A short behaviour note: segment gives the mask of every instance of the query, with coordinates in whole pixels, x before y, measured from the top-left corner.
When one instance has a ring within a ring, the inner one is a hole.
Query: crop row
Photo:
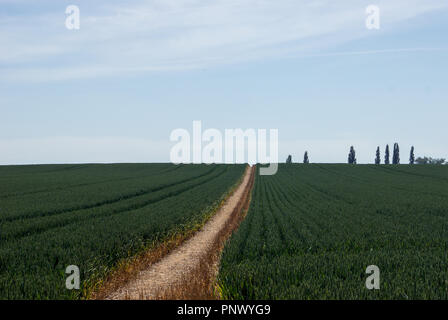
[[[219,204],[228,191],[243,175],[244,165],[136,165],[140,169],[134,171],[133,165],[115,165],[114,170],[116,180],[101,182],[109,173],[109,168],[95,165],[98,179],[84,179],[90,183],[79,187],[79,181],[69,180],[70,187],[61,187],[60,191],[43,191],[50,193],[54,203],[41,202],[34,190],[55,189],[54,185],[42,178],[41,185],[37,183],[23,195],[8,196],[20,203],[20,197],[28,198],[35,196],[33,207],[24,215],[14,207],[14,202],[10,202],[6,208],[7,213],[0,225],[0,299],[62,299],[79,298],[85,295],[93,282],[102,278],[122,260],[131,257],[142,250],[156,245],[179,233],[184,233],[201,223]],[[80,268],[82,289],[70,291],[65,286],[65,268],[70,265],[76,265]],[[42,175],[60,175],[60,179],[66,178],[64,170],[51,171],[49,167]],[[34,175],[28,172],[16,175],[16,181]],[[90,166],[86,166],[73,175],[82,175],[84,169],[92,173]],[[78,202],[76,206],[70,197],[70,190]],[[14,180],[14,175],[10,173],[9,178]],[[105,170],[106,174],[100,174],[101,170]],[[98,189],[102,190],[95,198]]]
[[[225,298],[238,299],[407,299],[448,298],[448,258],[446,254],[448,241],[448,169],[421,166],[325,165],[291,165],[280,165],[277,175],[271,176],[257,176],[250,209],[246,218],[225,248],[220,267],[219,280]],[[380,290],[367,290],[366,285],[366,267],[370,265],[377,265],[380,270]]]

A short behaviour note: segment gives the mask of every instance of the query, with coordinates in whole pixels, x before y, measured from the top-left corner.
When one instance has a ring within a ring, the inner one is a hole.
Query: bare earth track
[[[220,298],[215,286],[215,281],[218,269],[220,254],[225,241],[238,226],[243,217],[243,213],[247,210],[250,200],[250,193],[255,179],[255,166],[246,169],[242,182],[216,213],[204,226],[201,230],[162,259],[143,270],[132,280],[105,296],[106,299],[122,300],[127,299],[213,299]]]

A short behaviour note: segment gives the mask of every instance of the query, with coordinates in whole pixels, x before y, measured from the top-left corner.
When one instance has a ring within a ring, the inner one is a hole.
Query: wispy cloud
[[[444,51],[448,51],[448,48],[396,48],[392,49],[373,50],[355,51],[337,52],[333,52],[318,54],[313,54],[303,56],[305,57],[318,57],[339,56],[362,55],[382,54],[391,53],[399,53],[422,52],[429,52]]]
[[[338,1],[322,0],[307,1],[289,0],[161,0],[133,1],[125,5],[118,2],[98,1],[93,4],[82,0],[77,2],[81,11],[81,30],[71,31],[64,28],[65,8],[59,4],[47,5],[48,10],[38,13],[26,12],[26,2],[20,4],[25,11],[21,14],[3,13],[0,17],[0,81],[54,81],[90,77],[117,75],[169,70],[180,70],[203,67],[209,67],[254,60],[279,58],[294,55],[319,55],[321,50],[344,41],[366,36],[370,33],[364,28],[365,8],[370,2],[355,0]],[[433,10],[448,8],[448,2],[440,0],[380,0],[375,3],[381,7],[383,25],[392,26],[400,22]],[[1,0],[0,6],[12,2]]]

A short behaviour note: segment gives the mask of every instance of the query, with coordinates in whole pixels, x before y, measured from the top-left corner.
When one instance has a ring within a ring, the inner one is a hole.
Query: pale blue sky
[[[416,154],[448,158],[448,79],[448,2],[443,0],[334,1],[262,0],[225,0],[81,1],[44,1],[0,0],[0,164],[87,162],[169,162],[170,132],[178,127],[191,130],[192,120],[201,120],[204,128],[274,128],[279,130],[279,156],[282,161],[291,153],[294,161],[300,161],[305,150],[309,150],[311,162],[346,162],[350,145],[354,144],[360,163],[372,163],[377,145],[400,143],[402,163],[407,161],[410,145],[415,144]],[[65,6],[78,4],[81,14],[81,29],[74,31],[65,29]],[[381,30],[365,29],[365,7],[371,3],[381,8]]]

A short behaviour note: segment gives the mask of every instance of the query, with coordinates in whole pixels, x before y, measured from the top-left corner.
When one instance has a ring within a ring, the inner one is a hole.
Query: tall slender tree
[[[351,164],[356,164],[356,153],[353,146],[352,147],[351,145],[350,150],[348,157],[348,163]]]
[[[290,155],[289,154],[286,160],[287,165],[288,164],[292,163],[292,156]]]
[[[411,147],[409,162],[411,165],[415,163],[414,148],[414,146]]]
[[[376,152],[375,164],[378,165],[381,163],[380,154],[380,148],[378,145]]]
[[[385,158],[384,163],[386,164],[390,164],[390,158],[389,145],[386,145],[385,154]]]
[[[398,143],[396,143],[394,144],[393,157],[393,164],[399,164],[400,162],[399,150],[399,146]]]
[[[303,163],[308,164],[309,162],[308,152],[306,151],[305,151]]]

